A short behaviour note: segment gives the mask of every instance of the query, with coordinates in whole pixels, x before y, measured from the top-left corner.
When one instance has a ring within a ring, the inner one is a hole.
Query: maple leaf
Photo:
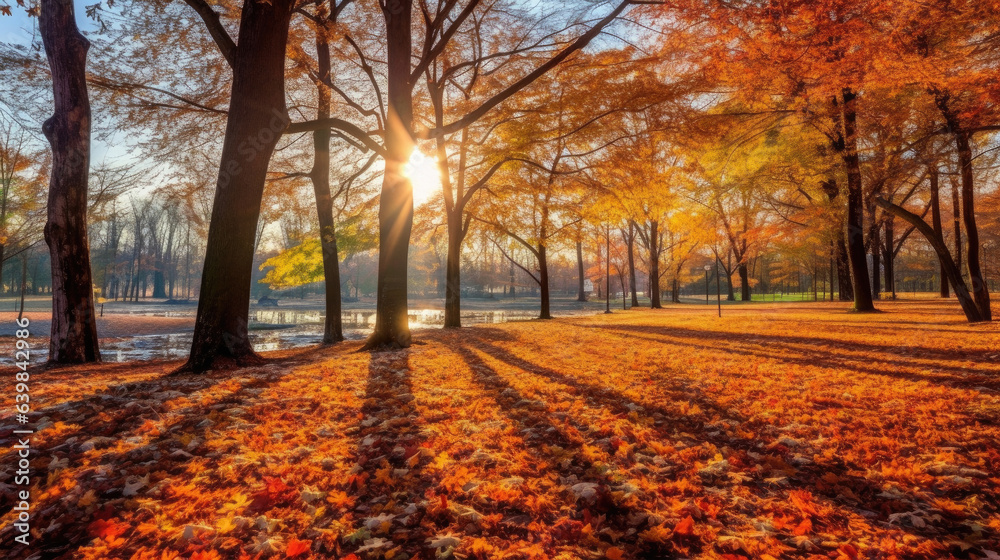
[[[392,486],[393,482],[392,473],[392,468],[390,465],[386,465],[385,467],[376,471],[376,475],[374,479],[375,483],[381,483],[387,486]]]
[[[364,540],[364,545],[358,548],[358,552],[361,552],[383,548],[392,544],[392,542],[388,540],[381,538],[373,538]]]
[[[92,522],[88,527],[88,532],[93,536],[110,540],[118,537],[128,531],[130,524],[119,522],[112,520],[99,519]]]
[[[77,507],[86,508],[94,504],[97,500],[95,492],[92,488],[86,492],[77,502]]]
[[[850,560],[858,560],[859,556],[859,552],[857,548],[853,545],[849,543],[841,544],[838,551],[842,557],[846,557]]]
[[[427,540],[430,547],[439,549],[444,548],[453,548],[458,546],[461,540],[458,536],[448,533],[448,534],[436,536]]]
[[[694,535],[694,522],[692,517],[688,516],[677,523],[673,530],[674,535],[689,537]]]
[[[262,512],[286,504],[296,498],[297,494],[294,489],[286,484],[278,478],[264,476],[265,488],[253,495],[249,510],[256,512]]]
[[[817,513],[816,507],[811,493],[801,490],[793,490],[789,492],[789,499],[803,514],[816,515]]]
[[[616,547],[610,547],[604,551],[605,557],[611,560],[623,560],[624,556],[624,550],[620,548]]]
[[[286,557],[292,558],[306,553],[311,550],[312,541],[299,540],[292,538],[289,542],[286,551]]]
[[[640,540],[648,542],[659,543],[664,543],[671,539],[672,531],[661,525],[656,525],[640,533],[639,536]]]
[[[473,554],[482,557],[487,557],[496,550],[486,539],[479,537],[475,537],[469,545],[469,551]]]
[[[230,501],[217,510],[220,513],[224,514],[232,512],[234,513],[245,507],[246,505],[250,503],[250,499],[247,495],[240,492],[235,492],[232,496]]]
[[[281,537],[260,533],[256,537],[252,547],[252,551],[266,556],[276,552],[282,543]]]
[[[147,473],[143,478],[137,478],[131,482],[126,481],[121,494],[126,497],[136,496],[139,490],[148,484],[151,476]]]

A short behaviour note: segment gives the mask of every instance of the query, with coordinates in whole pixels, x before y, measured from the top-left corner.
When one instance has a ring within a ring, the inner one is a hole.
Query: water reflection
[[[256,351],[282,350],[316,344],[321,342],[325,313],[315,310],[274,309],[251,310],[249,327],[251,341]],[[139,335],[111,340],[102,344],[102,359],[108,362],[143,361],[157,359],[182,359],[187,357],[192,339],[192,332],[188,331],[168,334]],[[345,338],[352,340],[362,340],[375,326],[375,314],[373,310],[351,310],[341,313]],[[491,311],[471,311],[462,314],[463,324],[496,323],[532,319],[538,316],[536,312],[525,310],[495,310]],[[444,325],[444,311],[436,309],[420,309],[409,311],[409,324],[412,329],[436,328]],[[130,314],[137,315],[178,317],[192,314],[176,311],[145,311]]]

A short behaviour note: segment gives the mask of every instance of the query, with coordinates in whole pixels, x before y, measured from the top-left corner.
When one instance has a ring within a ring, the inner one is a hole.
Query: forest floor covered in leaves
[[[706,306],[692,306],[418,333],[412,349],[372,354],[356,352],[361,343],[272,353],[266,366],[194,376],[168,377],[177,362],[103,365],[40,371],[32,375],[33,435],[32,544],[12,548],[13,425],[2,426],[0,537],[11,558],[343,558],[400,560],[410,558],[841,558],[1000,558],[1000,325],[965,325],[954,302],[880,303],[884,313],[858,316],[833,303],[727,307],[721,320]]]

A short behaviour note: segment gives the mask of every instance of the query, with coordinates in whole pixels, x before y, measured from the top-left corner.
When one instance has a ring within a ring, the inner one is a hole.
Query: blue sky
[[[16,0],[0,0],[0,5],[10,5],[12,16],[0,16],[0,42],[23,44],[28,44],[32,39],[37,37],[37,19],[28,17],[25,10],[16,5]],[[95,27],[86,17],[85,5],[98,3],[94,0],[73,0],[76,8],[77,24],[84,32]]]
[[[0,42],[24,45],[30,44],[34,40],[39,40],[37,18],[29,17],[24,9],[17,6],[16,0],[0,0],[0,5],[11,5],[12,16],[0,16]],[[94,138],[92,149],[92,161],[97,162],[108,159],[110,164],[119,159],[124,159],[125,154],[122,149],[108,146]],[[96,24],[86,17],[85,5],[94,5],[98,0],[74,0],[76,13],[77,25],[85,34],[90,30],[96,29]]]

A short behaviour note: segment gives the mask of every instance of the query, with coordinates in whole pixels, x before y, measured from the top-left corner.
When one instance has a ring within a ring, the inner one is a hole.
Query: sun
[[[412,182],[414,205],[418,206],[426,202],[441,190],[439,169],[435,160],[422,154],[419,150],[414,150],[408,162],[404,167],[403,173]]]

